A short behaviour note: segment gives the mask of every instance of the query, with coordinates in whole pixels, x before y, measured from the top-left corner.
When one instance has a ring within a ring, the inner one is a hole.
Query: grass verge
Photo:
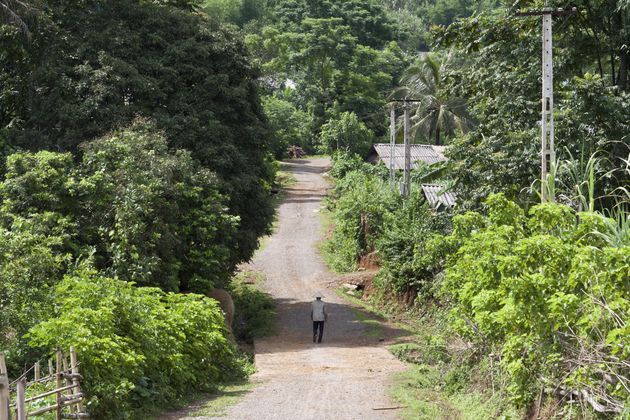
[[[230,290],[235,306],[235,311],[233,323],[233,333],[237,340],[248,344],[252,344],[254,339],[273,334],[274,330],[275,305],[270,295],[260,289],[260,287],[266,279],[264,273],[252,271],[242,271],[235,276],[231,283]]]
[[[334,273],[341,274],[347,273],[347,271],[342,271],[335,269],[334,261],[337,256],[334,251],[334,250],[327,246],[335,227],[334,223],[334,212],[329,209],[328,204],[324,201],[319,212],[320,220],[320,239],[316,244],[317,251],[324,261],[329,270]]]
[[[284,199],[286,195],[286,190],[291,187],[297,184],[297,179],[291,171],[289,166],[282,162],[278,162],[278,167],[272,189],[273,193],[272,199],[272,203],[275,209],[281,204]],[[276,219],[277,222],[277,216]]]
[[[226,385],[221,387],[214,393],[208,396],[208,399],[204,401],[191,411],[190,416],[195,417],[221,417],[226,416],[229,408],[237,403],[249,393],[258,384],[248,381],[242,381],[235,383]]]

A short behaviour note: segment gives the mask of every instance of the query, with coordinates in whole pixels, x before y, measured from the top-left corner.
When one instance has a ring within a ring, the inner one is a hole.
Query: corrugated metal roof
[[[425,196],[430,206],[437,209],[440,205],[448,207],[454,207],[456,204],[457,197],[455,193],[449,191],[440,193],[444,187],[440,185],[430,184],[422,184],[422,189]]]
[[[438,162],[447,160],[443,153],[444,147],[440,146],[412,144],[410,148],[411,152],[411,165],[413,170],[419,165],[415,162],[421,161],[427,164],[433,164]],[[375,144],[373,147],[379,158],[385,165],[389,167],[391,145],[384,143],[380,144]],[[394,147],[394,156],[393,160],[394,168],[398,170],[404,170],[404,145],[400,144],[396,144]]]

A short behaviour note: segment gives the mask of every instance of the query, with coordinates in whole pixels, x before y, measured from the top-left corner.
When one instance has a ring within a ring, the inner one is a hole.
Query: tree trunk
[[[628,71],[629,63],[628,64],[630,51],[629,50],[630,46],[622,41],[620,44],[623,44],[619,50],[620,61],[619,65],[617,81],[617,85],[621,91],[625,91],[627,88]],[[617,27],[622,34],[626,27],[625,14],[620,8],[617,12],[616,17]]]
[[[438,127],[436,127],[436,134],[435,141],[435,145],[440,145],[440,128]]]
[[[610,40],[610,54],[611,76],[611,85],[616,85],[617,83],[616,79],[615,58],[616,47],[612,38],[612,34],[614,33],[613,28],[613,18],[609,16],[608,22],[607,20]]]
[[[614,52],[611,51],[610,53],[611,73],[611,83],[612,85],[616,85],[616,79],[615,60],[615,56]]]
[[[628,79],[628,68],[630,64],[629,61],[629,52],[621,52],[620,57],[620,64],[618,76],[617,81],[617,85],[621,91],[626,91],[628,87],[627,81]]]

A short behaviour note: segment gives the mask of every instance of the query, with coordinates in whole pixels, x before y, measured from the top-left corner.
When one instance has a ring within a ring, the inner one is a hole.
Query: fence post
[[[70,372],[68,368],[67,356],[66,356],[65,352],[62,352],[62,366],[64,374],[69,374]],[[64,382],[66,382],[64,386],[68,386],[71,385],[71,380],[67,377],[66,377]],[[64,394],[68,395],[72,395],[73,390],[68,391],[64,392]],[[69,408],[71,413],[72,411],[73,413],[73,408],[71,405]],[[63,397],[66,398],[66,396]]]
[[[72,382],[75,386],[74,391],[77,394],[82,394],[81,392],[79,374],[77,354],[73,346],[70,346],[70,352],[71,372],[73,375]],[[82,401],[79,401],[77,405],[77,413],[84,413],[84,406]]]
[[[5,357],[4,353],[0,353],[0,420],[10,420],[9,401],[9,387],[8,372],[6,366]]]
[[[56,389],[61,389],[63,386],[62,358],[61,350],[58,348],[56,352]],[[62,408],[63,396],[61,391],[56,392],[56,406],[57,404],[56,413],[56,420],[62,420]]]
[[[16,387],[17,389],[17,397],[16,401],[17,411],[17,420],[26,420],[26,413],[25,396],[26,378],[21,378],[17,383]]]
[[[39,361],[35,363],[34,368],[34,375],[35,381],[39,381],[41,377],[41,370],[40,363]]]

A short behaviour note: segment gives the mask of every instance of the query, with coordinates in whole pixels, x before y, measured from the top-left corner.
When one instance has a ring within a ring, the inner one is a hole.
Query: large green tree
[[[540,156],[540,20],[535,18],[517,19],[506,16],[477,16],[459,21],[446,28],[436,30],[437,46],[451,49],[458,61],[446,72],[444,88],[449,94],[467,99],[470,112],[478,123],[474,130],[453,140],[449,152],[453,162],[453,173],[463,206],[478,206],[488,193],[501,191],[526,201],[539,199],[530,191],[533,181],[540,177]],[[620,167],[620,157],[627,157],[629,111],[627,94],[605,77],[595,77],[589,72],[598,71],[597,54],[589,48],[576,48],[576,36],[570,28],[574,21],[564,21],[563,31],[555,30],[556,134],[556,148],[559,159],[563,160],[572,156],[587,161],[590,154],[600,149],[605,156],[603,173]],[[618,178],[610,177],[597,195],[606,195],[625,182],[623,177]],[[583,43],[594,39],[582,36]]]
[[[297,0],[280,0],[271,4],[267,26],[248,36],[248,45],[260,63],[265,73],[264,81],[268,92],[282,95],[302,111],[307,112],[311,116],[310,137],[316,139],[323,125],[345,112],[355,113],[378,137],[386,133],[385,115],[382,111],[387,94],[395,85],[406,64],[405,54],[393,40],[394,34],[393,27],[383,7],[379,2],[354,0],[341,2],[326,0],[309,1]],[[289,96],[282,90],[287,87],[294,91]]]
[[[268,129],[256,88],[257,70],[251,66],[245,47],[237,33],[217,26],[198,13],[191,12],[196,2],[152,2],[104,1],[73,2],[49,0],[45,14],[40,16],[32,29],[31,43],[20,43],[15,32],[3,31],[0,80],[5,81],[0,98],[0,126],[7,127],[3,135],[10,146],[33,150],[47,149],[80,152],[78,145],[129,123],[138,115],[151,117],[168,138],[170,146],[189,150],[194,158],[219,175],[222,192],[228,196],[230,210],[240,217],[237,249],[241,259],[249,259],[257,245],[257,237],[267,231],[272,213],[269,197],[269,186],[273,171],[268,163],[269,143]]]

